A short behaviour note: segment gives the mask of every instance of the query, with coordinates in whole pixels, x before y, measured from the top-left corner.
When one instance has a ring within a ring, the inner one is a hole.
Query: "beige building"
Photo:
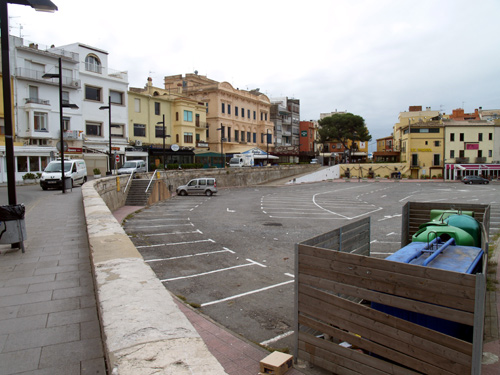
[[[154,86],[150,77],[145,88],[130,88],[128,95],[129,103],[129,138],[132,145],[136,147],[147,147],[153,162],[157,165],[163,162],[164,147],[163,129],[165,126],[165,155],[167,163],[194,163],[194,148],[208,148],[206,140],[206,103],[186,97],[174,90],[168,90]]]
[[[183,77],[182,75],[166,76],[164,80],[166,91],[174,91],[194,100],[195,102],[206,103],[206,112],[207,132],[206,141],[211,152],[221,152],[222,147],[225,154],[240,153],[258,147],[263,150],[267,150],[266,133],[273,134],[273,124],[270,117],[271,102],[267,96],[259,92],[259,89],[248,91],[233,88],[228,82],[218,82],[197,74],[187,74]],[[275,142],[271,141],[269,147]]]

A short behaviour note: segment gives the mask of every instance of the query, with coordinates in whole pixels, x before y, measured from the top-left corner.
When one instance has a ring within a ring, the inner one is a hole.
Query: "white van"
[[[61,174],[61,159],[59,159],[50,162],[42,173],[40,180],[40,185],[44,191],[50,188],[62,188]],[[72,188],[75,183],[81,185],[87,181],[87,168],[84,160],[80,159],[64,159],[64,173],[65,177],[71,177]]]
[[[146,166],[146,164],[144,160],[127,160],[118,171],[117,170],[118,175],[125,174],[129,174],[136,173],[145,172],[147,171]]]

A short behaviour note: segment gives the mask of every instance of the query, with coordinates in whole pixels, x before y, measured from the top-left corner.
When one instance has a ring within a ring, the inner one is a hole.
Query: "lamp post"
[[[57,6],[48,0],[0,0],[0,10],[1,46],[3,97],[5,136],[6,158],[7,181],[8,189],[8,197],[9,205],[17,205],[15,181],[15,167],[14,144],[14,137],[12,115],[11,80],[10,70],[8,12],[8,3],[24,5],[29,5],[37,11],[53,12],[57,10]]]
[[[163,118],[161,122],[157,122],[158,125],[161,124],[163,125],[163,130],[162,134],[163,142],[163,162],[164,170],[166,170],[166,159],[165,142],[165,138],[171,136],[166,134],[165,123],[165,117],[164,113],[162,118]]]
[[[221,124],[221,127],[216,129],[221,131],[221,140],[220,138],[221,146],[221,160],[222,168],[225,168],[225,161],[223,155],[223,139],[224,141],[223,132],[224,128]]]
[[[269,129],[266,129],[266,138],[267,150],[266,148],[267,158],[266,165],[269,165]]]
[[[112,174],[112,149],[111,130],[112,126],[111,125],[111,96],[108,96],[108,105],[106,106],[102,106],[98,109],[103,110],[104,110],[108,109],[109,111],[108,121],[109,121],[109,156],[108,160],[109,164],[109,171],[105,174],[110,175]]]
[[[63,133],[64,135],[64,129],[63,108],[79,109],[79,107],[75,104],[63,103],[62,94],[62,60],[60,57],[58,60],[59,66],[57,74],[47,73],[41,77],[45,79],[58,78],[59,82],[59,102],[60,124],[60,140],[61,166],[61,177],[62,191],[63,195],[66,192],[65,187],[65,178],[64,159],[64,155],[65,147]]]

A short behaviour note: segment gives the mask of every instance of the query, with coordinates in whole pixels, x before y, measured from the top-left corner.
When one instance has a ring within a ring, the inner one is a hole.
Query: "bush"
[[[25,180],[29,179],[34,180],[36,179],[36,175],[32,173],[29,172],[25,174],[22,177],[23,180]]]
[[[93,174],[96,175],[101,175],[101,172],[99,168],[94,168],[93,170]]]

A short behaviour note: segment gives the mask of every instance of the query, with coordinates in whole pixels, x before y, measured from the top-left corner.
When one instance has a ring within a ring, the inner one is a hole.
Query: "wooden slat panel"
[[[406,344],[408,351],[413,352],[414,346],[443,356],[458,363],[469,364],[472,350],[472,344],[416,324],[378,311],[362,305],[350,302],[336,296],[330,295],[309,287],[300,286],[299,297],[299,316],[303,314],[314,316],[321,320],[359,334],[368,339],[390,346],[392,341],[399,341],[398,348],[402,352]]]
[[[472,326],[474,322],[474,314],[461,311],[433,304],[428,304],[417,301],[399,297],[389,294],[383,293],[379,293],[375,291],[350,285],[343,284],[308,275],[299,274],[299,284],[317,288],[340,294],[345,298],[344,295],[379,303],[389,306],[395,307],[418,313]]]
[[[363,348],[365,352],[374,353],[384,358],[389,359],[401,365],[425,372],[427,374],[447,374],[451,375],[460,374],[470,370],[469,366],[460,365],[451,361],[429,352],[423,352],[427,359],[425,362],[411,356],[398,351],[362,337],[357,336],[353,334],[307,317],[303,316],[300,323],[311,327],[330,336],[342,341],[348,342],[355,347],[359,348]],[[388,373],[392,370],[393,364],[365,354],[356,355],[356,360],[361,363],[368,365],[378,370]],[[317,339],[316,343],[326,351],[334,351],[338,345],[333,342],[321,339]],[[299,335],[299,339],[310,343],[315,337],[304,333]],[[404,374],[407,369],[397,366],[400,370],[394,372]],[[433,361],[441,364],[439,366],[435,366],[427,362]]]
[[[299,244],[298,249],[299,255],[306,255],[333,261],[337,262],[352,263],[352,264],[397,273],[434,280],[440,282],[445,282],[460,285],[474,289],[475,283],[475,276],[473,275],[451,272],[429,267],[425,267],[373,258],[360,256],[353,256],[330,250],[315,248]]]

